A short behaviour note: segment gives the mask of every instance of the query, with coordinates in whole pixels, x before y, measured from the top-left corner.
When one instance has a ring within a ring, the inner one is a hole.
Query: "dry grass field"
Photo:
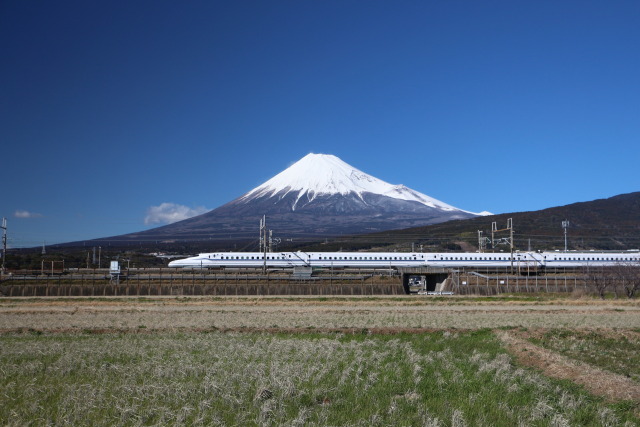
[[[0,299],[0,425],[290,425],[567,426],[571,425],[628,426],[640,425],[640,302],[633,300],[603,300],[547,296],[541,297],[455,298],[409,297],[338,297],[66,298]]]
[[[154,330],[261,329],[269,328],[302,329],[385,328],[398,329],[467,329],[513,327],[542,328],[640,328],[640,301],[627,299],[602,301],[590,298],[572,299],[564,297],[539,299],[531,298],[490,298],[454,297],[450,298],[402,297],[260,297],[144,298],[8,299],[0,300],[0,330],[33,329],[37,330],[144,329]]]

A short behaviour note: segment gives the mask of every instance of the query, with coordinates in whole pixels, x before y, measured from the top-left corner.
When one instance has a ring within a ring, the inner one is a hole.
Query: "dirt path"
[[[545,375],[556,378],[569,380],[581,385],[594,395],[601,396],[612,402],[627,400],[635,401],[640,403],[640,384],[624,376],[606,371],[586,363],[576,361],[547,349],[538,346],[520,337],[514,331],[496,331],[497,337],[506,345],[511,353],[515,355],[519,362],[524,365],[540,369]]]

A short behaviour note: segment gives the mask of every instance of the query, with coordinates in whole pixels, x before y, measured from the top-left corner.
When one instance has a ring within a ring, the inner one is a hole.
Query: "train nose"
[[[169,262],[168,267],[181,267],[185,265],[184,260],[176,260]]]

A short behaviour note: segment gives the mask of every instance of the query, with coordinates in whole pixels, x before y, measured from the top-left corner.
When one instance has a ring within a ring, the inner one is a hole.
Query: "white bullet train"
[[[285,252],[271,253],[251,252],[234,252],[202,253],[197,256],[171,261],[168,267],[199,268],[256,268],[266,266],[270,268],[312,267],[320,268],[392,268],[415,267],[449,267],[453,268],[470,267],[488,267],[492,268],[509,267],[553,268],[558,267],[612,266],[620,264],[630,264],[640,266],[640,251],[634,250],[623,252],[515,252],[512,257],[510,253],[456,253],[346,252]]]

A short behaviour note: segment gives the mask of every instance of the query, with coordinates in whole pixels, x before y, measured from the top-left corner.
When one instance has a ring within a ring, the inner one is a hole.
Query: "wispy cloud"
[[[42,214],[38,213],[30,212],[26,210],[16,210],[14,213],[14,217],[19,218],[38,218],[43,216]]]
[[[166,202],[156,206],[152,206],[147,209],[147,213],[144,220],[144,225],[161,224],[169,224],[202,214],[210,210],[201,206],[192,208],[182,205]]]

